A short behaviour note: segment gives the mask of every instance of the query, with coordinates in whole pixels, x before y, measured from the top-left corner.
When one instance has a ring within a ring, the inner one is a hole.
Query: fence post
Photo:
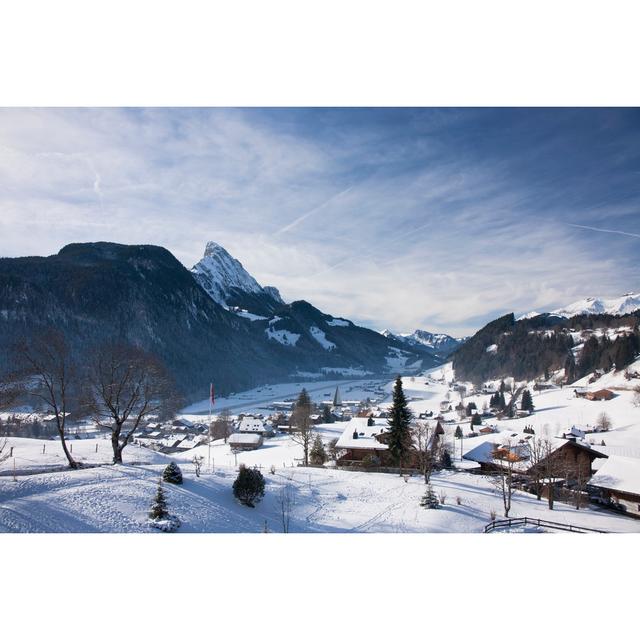
[[[13,457],[13,451],[14,447],[12,446],[10,449],[10,457]]]
[[[97,454],[98,450],[98,443],[96,443],[95,447],[95,451]]]
[[[43,444],[43,447],[42,454],[46,453],[45,452],[45,450],[46,444]]]

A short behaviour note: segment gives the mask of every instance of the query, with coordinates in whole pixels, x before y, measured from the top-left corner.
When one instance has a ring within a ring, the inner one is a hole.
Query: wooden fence
[[[539,519],[527,517],[522,517],[518,518],[512,518],[499,520],[495,520],[484,527],[484,532],[488,533],[496,529],[504,528],[508,528],[525,525],[541,527],[578,533],[608,533],[607,531],[578,526]]]

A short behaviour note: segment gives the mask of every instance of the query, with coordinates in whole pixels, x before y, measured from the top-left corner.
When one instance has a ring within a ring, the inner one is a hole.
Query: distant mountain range
[[[381,332],[387,337],[392,337],[404,343],[418,348],[422,348],[435,356],[442,358],[446,358],[460,347],[468,338],[454,338],[449,335],[440,333],[433,333],[419,329],[410,334],[395,334],[388,330]]]
[[[548,312],[548,314],[563,317],[571,317],[579,315],[591,315],[598,314],[621,315],[631,313],[640,309],[640,294],[630,293],[626,293],[621,296],[609,298],[603,298],[591,297],[580,300],[565,307]],[[518,320],[530,318],[543,314],[536,311],[532,311],[523,315],[519,316]]]
[[[166,248],[98,242],[68,245],[50,257],[0,258],[0,356],[17,336],[29,336],[51,325],[63,331],[80,357],[95,344],[111,338],[134,343],[158,355],[168,365],[187,400],[206,396],[209,382],[214,381],[220,394],[269,382],[325,377],[387,375],[402,372],[416,372],[442,361],[433,348],[391,335],[387,336],[359,326],[347,319],[327,315],[303,300],[286,304],[275,287],[262,287],[232,256],[216,243],[208,243],[203,258],[189,272]]]

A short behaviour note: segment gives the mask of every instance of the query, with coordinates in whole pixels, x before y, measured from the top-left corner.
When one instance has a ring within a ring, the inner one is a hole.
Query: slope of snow
[[[169,511],[183,523],[177,533],[210,532],[264,532],[265,521],[270,532],[282,532],[279,498],[284,487],[290,493],[292,502],[290,531],[295,533],[316,532],[388,533],[405,532],[481,532],[490,519],[491,510],[500,513],[501,498],[486,478],[466,473],[443,472],[434,474],[432,484],[437,494],[444,494],[446,502],[440,509],[428,510],[418,506],[425,489],[424,480],[418,475],[405,480],[396,475],[296,467],[275,464],[271,474],[268,453],[278,447],[251,453],[262,453],[262,469],[266,482],[264,498],[253,509],[240,505],[232,496],[232,485],[237,475],[237,467],[215,465],[212,472],[207,471],[197,478],[188,460],[178,460],[184,475],[184,485],[164,485]],[[0,478],[0,532],[158,532],[147,525],[147,516],[163,466],[134,467],[117,466],[38,475],[12,482],[10,478]],[[640,522],[602,510],[588,508],[577,511],[570,505],[557,502],[551,519],[569,524],[622,532],[640,532]],[[528,494],[515,492],[511,515],[550,518],[545,503]]]
[[[245,292],[256,294],[265,293],[278,302],[284,304],[276,287],[261,287],[255,279],[247,272],[239,261],[231,256],[224,248],[214,242],[208,242],[203,257],[191,270],[194,276],[202,286],[216,302],[225,307],[229,293],[232,288],[239,289]]]
[[[295,346],[297,342],[301,335],[283,329],[279,330],[275,329],[271,326],[265,329],[265,333],[269,339],[275,340],[286,346]]]
[[[339,326],[346,327],[350,326],[350,322],[346,320],[338,318],[333,318],[326,323],[330,326]]]
[[[324,331],[315,326],[310,326],[310,332],[313,338],[326,350],[332,350],[336,347],[335,343],[328,340]]]
[[[554,314],[568,317],[576,315],[589,314],[600,314],[604,313],[614,315],[621,315],[635,311],[640,309],[640,294],[627,293],[619,297],[611,298],[587,298],[576,302],[565,307],[551,312]]]

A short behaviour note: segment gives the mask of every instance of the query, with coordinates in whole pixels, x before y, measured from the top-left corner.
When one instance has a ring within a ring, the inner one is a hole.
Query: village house
[[[257,433],[239,433],[237,432],[228,437],[228,443],[232,451],[253,450],[260,448],[263,443],[263,436]]]
[[[615,397],[615,393],[608,389],[602,389],[594,391],[582,391],[574,390],[575,397],[581,397],[591,401],[606,401],[610,400]]]
[[[490,475],[504,471],[504,461],[508,460],[512,465],[512,471],[525,479],[527,475],[532,478],[540,475],[541,469],[550,466],[558,470],[559,479],[568,484],[578,480],[585,481],[593,475],[593,461],[598,458],[607,458],[606,455],[594,449],[587,443],[574,437],[564,438],[555,438],[550,441],[551,451],[543,460],[532,460],[530,453],[533,434],[503,433],[487,439],[462,456],[464,459],[478,463],[480,472]]]
[[[257,433],[265,437],[272,437],[274,434],[274,430],[271,424],[262,420],[261,418],[245,415],[240,420],[237,427],[237,432],[242,433]]]
[[[620,456],[610,456],[588,482],[588,487],[592,489],[596,498],[601,502],[619,509],[628,514],[640,518],[640,459]]]
[[[389,431],[386,424],[368,424],[368,418],[353,418],[349,422],[335,445],[337,449],[345,451],[336,463],[340,466],[362,466],[363,462],[382,467],[392,467],[396,464],[389,454],[387,440]],[[434,447],[445,432],[439,421],[431,433],[427,449]],[[402,466],[407,469],[420,467],[416,449],[411,451]]]

